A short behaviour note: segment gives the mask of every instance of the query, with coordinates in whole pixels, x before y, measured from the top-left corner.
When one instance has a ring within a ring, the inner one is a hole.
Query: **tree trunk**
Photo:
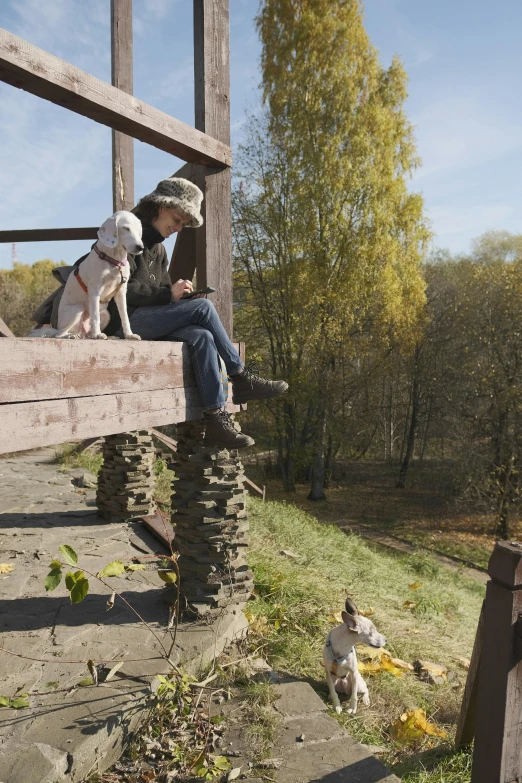
[[[324,492],[326,473],[326,409],[322,408],[318,425],[317,437],[314,446],[312,462],[311,487],[309,495],[307,496],[309,500],[317,501],[326,499]]]
[[[412,386],[411,405],[411,416],[407,439],[405,452],[396,486],[399,488],[404,488],[407,474],[413,453],[418,422],[418,417],[420,398],[420,385],[418,379],[414,377]]]
[[[296,448],[296,418],[294,405],[290,403],[283,406],[283,410],[284,418],[282,422],[278,421],[279,439],[279,465],[285,491],[290,492],[296,492],[296,478],[295,474],[296,462],[295,456]]]

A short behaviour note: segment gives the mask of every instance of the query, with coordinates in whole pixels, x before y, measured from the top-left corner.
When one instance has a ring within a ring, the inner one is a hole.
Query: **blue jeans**
[[[216,409],[224,406],[225,401],[220,375],[220,365],[218,355],[223,359],[228,374],[232,375],[241,371],[244,365],[228,336],[211,301],[203,298],[197,299],[180,300],[167,305],[139,307],[130,316],[131,330],[146,340],[162,340],[186,342],[189,347],[192,363],[198,389],[205,409]]]

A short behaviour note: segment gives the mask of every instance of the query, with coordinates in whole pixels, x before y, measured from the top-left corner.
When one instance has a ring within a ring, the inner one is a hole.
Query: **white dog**
[[[68,278],[59,306],[57,330],[51,334],[49,329],[46,335],[58,338],[74,338],[84,336],[94,339],[108,339],[103,332],[110,320],[108,302],[114,298],[120,316],[124,339],[141,340],[140,336],[132,333],[128,317],[126,301],[127,284],[130,274],[126,251],[135,254],[141,253],[144,248],[142,241],[142,225],[138,218],[128,211],[118,211],[104,222],[98,231],[98,240],[89,254]]]
[[[369,619],[359,614],[357,608],[351,599],[346,598],[346,611],[342,612],[343,623],[331,630],[327,637],[323,653],[323,664],[325,668],[328,686],[332,702],[338,715],[342,712],[337,692],[349,695],[350,699],[347,711],[349,715],[357,712],[358,695],[362,696],[362,704],[369,707],[370,701],[367,685],[358,670],[355,645],[363,643],[377,648],[382,647],[387,643],[385,637],[378,633],[373,624]],[[337,678],[334,683],[333,677]]]

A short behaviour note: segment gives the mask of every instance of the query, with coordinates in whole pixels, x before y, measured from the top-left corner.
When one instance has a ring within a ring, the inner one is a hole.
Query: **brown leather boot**
[[[231,448],[243,448],[254,445],[255,441],[249,436],[241,432],[236,430],[230,416],[227,411],[223,410],[217,413],[209,413],[205,412],[204,416],[205,420],[205,442]]]
[[[241,404],[251,400],[273,398],[285,393],[288,389],[288,385],[285,381],[279,380],[273,381],[260,377],[253,367],[245,367],[244,371],[240,375],[235,375],[230,378],[232,384],[233,396],[232,400],[233,404]]]

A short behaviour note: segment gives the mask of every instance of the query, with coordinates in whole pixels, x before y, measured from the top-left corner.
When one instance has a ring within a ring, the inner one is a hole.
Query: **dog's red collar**
[[[93,248],[96,253],[99,257],[101,259],[106,261],[114,266],[119,267],[119,268],[124,267],[127,263],[127,257],[121,261],[114,259],[106,254],[102,251],[98,249],[97,244],[94,244]]]

